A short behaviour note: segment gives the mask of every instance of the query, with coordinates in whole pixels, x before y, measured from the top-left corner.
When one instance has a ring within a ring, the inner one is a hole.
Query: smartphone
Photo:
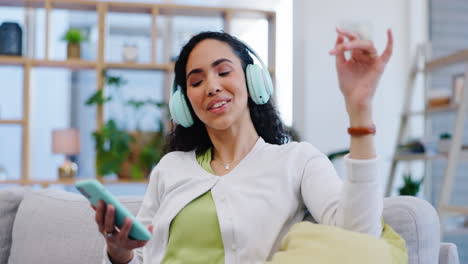
[[[130,211],[126,208],[98,181],[93,179],[94,180],[83,180],[75,182],[75,186],[81,194],[87,198],[96,208],[100,199],[106,204],[112,204],[115,209],[115,224],[118,228],[122,227],[124,223],[125,217],[129,217],[132,221],[133,224],[129,233],[129,239],[148,241],[152,235],[143,224],[134,217]]]

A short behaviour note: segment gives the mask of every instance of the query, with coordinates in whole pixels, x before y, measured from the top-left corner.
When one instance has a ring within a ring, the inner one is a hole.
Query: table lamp
[[[65,159],[64,163],[60,165],[58,169],[59,179],[71,179],[76,175],[78,168],[77,164],[71,161],[69,157],[71,155],[77,155],[80,151],[80,142],[79,131],[76,129],[63,129],[59,130],[52,130],[52,149],[53,153],[60,154],[65,154]]]

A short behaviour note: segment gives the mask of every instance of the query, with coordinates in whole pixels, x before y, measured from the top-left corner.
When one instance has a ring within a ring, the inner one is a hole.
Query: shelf
[[[55,9],[66,9],[71,10],[90,11],[96,11],[99,2],[86,0],[87,1],[79,0],[51,0],[51,7]]]
[[[221,17],[228,9],[220,8],[207,7],[195,6],[197,7],[190,6],[174,5],[166,4],[159,7],[159,12],[161,15],[180,16],[191,16],[208,17],[212,17],[216,16]]]
[[[416,154],[396,154],[393,159],[396,160],[406,161],[425,160],[437,160],[448,159],[448,153],[424,154],[426,153],[418,153]],[[468,161],[468,150],[464,148],[463,149],[460,153],[459,161]]]
[[[110,12],[129,13],[150,14],[152,13],[152,8],[157,6],[159,6],[154,4],[148,3],[139,3],[119,2],[108,2],[108,11]]]
[[[468,49],[467,49],[450,54],[450,55],[438,58],[435,59],[426,63],[425,68],[425,72],[430,72],[449,65],[460,63],[464,63],[468,62]]]
[[[428,113],[433,113],[448,112],[452,112],[458,110],[458,105],[452,104],[447,106],[437,107],[427,108],[426,111]]]
[[[45,6],[45,0],[0,0],[0,4],[1,6],[20,7],[25,7],[40,8]]]
[[[448,154],[440,154],[442,153],[436,154],[432,154],[419,153],[415,154],[399,154],[395,155],[393,159],[396,160],[404,160],[408,161],[419,160],[429,160],[446,159],[447,155]]]
[[[0,65],[23,65],[30,62],[32,66],[39,67],[53,67],[58,68],[81,69],[95,69],[97,64],[95,61],[89,61],[77,59],[59,60],[51,60],[29,59],[24,57],[10,56],[0,56]],[[168,63],[166,64],[137,63],[123,63],[117,62],[115,63],[106,63],[105,68],[125,69],[146,70],[153,70],[168,71],[173,69],[173,64]]]
[[[427,108],[426,110],[420,111],[412,111],[407,113],[403,113],[403,115],[413,116],[416,115],[423,115],[427,113],[430,114],[434,113],[453,112],[457,111],[458,107],[458,105],[452,104],[451,105],[440,107]]]
[[[121,2],[107,2],[109,12],[117,12],[134,13],[151,14],[153,8],[157,8],[160,15],[181,16],[213,17],[220,17],[229,12],[235,15],[235,17],[252,18],[264,18],[275,15],[274,11],[256,9],[240,8],[224,8],[204,6],[196,6],[172,4],[157,4],[143,3]]]
[[[36,59],[32,60],[32,66],[47,67],[63,68],[76,69],[94,69],[96,66],[96,62],[92,61],[88,61],[77,59],[72,59],[60,61],[61,60],[37,60]]]
[[[53,8],[59,9],[82,10],[96,10],[96,6],[98,5],[99,1],[81,0],[49,0]],[[47,0],[0,0],[0,6],[21,7],[41,8],[45,8]]]
[[[128,63],[107,63],[105,64],[105,68],[121,69],[125,69],[146,70],[156,70],[167,71],[171,69],[172,64],[156,64],[134,63],[130,63],[126,62]]]
[[[20,65],[24,65],[28,60],[27,58],[20,56],[12,56],[0,55],[0,65],[15,66]]]
[[[441,210],[449,213],[455,215],[468,215],[468,207],[454,206],[443,206],[439,209]]]
[[[172,4],[162,4],[139,2],[121,2],[82,0],[50,0],[51,7],[55,9],[63,9],[87,11],[93,11],[97,10],[97,6],[102,3],[108,6],[108,12],[115,12],[136,13],[151,14],[153,8],[158,9],[160,14],[164,15],[183,16],[207,16],[211,17],[216,16],[221,16],[228,12],[233,14],[237,17],[240,16],[242,17],[257,18],[274,16],[276,12],[267,10],[242,8],[224,8],[204,6],[196,6]],[[0,0],[0,6],[15,7],[45,8],[46,0]]]
[[[22,120],[0,120],[0,124],[22,124],[25,122]]]

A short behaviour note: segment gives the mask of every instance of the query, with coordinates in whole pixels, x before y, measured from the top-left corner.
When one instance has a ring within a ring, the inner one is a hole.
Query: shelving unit
[[[47,67],[77,70],[94,70],[96,74],[96,89],[104,89],[104,77],[101,73],[107,69],[153,70],[165,72],[167,77],[164,84],[165,89],[165,101],[169,100],[174,64],[169,62],[158,65],[156,50],[158,31],[156,20],[161,15],[172,17],[177,16],[218,17],[223,18],[224,31],[232,34],[232,20],[238,18],[265,18],[268,22],[268,66],[274,80],[275,78],[276,26],[276,13],[272,11],[255,9],[215,7],[206,7],[170,4],[159,4],[128,2],[98,1],[84,0],[0,0],[0,7],[19,7],[28,10],[41,9],[45,10],[45,32],[44,59],[38,59],[34,57],[34,42],[28,38],[33,30],[33,22],[27,16],[25,11],[25,24],[23,36],[26,36],[25,56],[0,56],[0,66],[18,66],[23,68],[23,116],[21,120],[0,120],[0,125],[7,124],[14,124],[22,127],[21,180],[0,182],[3,183],[28,185],[33,184],[41,184],[48,185],[54,183],[68,183],[61,181],[36,181],[31,179],[29,159],[30,147],[29,137],[30,133],[30,74],[32,68],[41,67]],[[78,59],[72,60],[56,60],[50,59],[49,48],[51,13],[57,9],[97,12],[98,36],[96,54],[96,59],[92,61]],[[134,63],[105,61],[106,25],[106,16],[111,12],[138,14],[149,14],[151,18],[151,57],[149,63]],[[98,105],[96,113],[96,126],[99,130],[104,123],[103,107]],[[170,42],[170,36],[165,43],[167,53]]]
[[[0,120],[0,124],[17,124],[21,125],[25,123],[24,122],[23,120]]]
[[[398,154],[394,155],[393,159],[398,161],[427,160],[447,160],[449,157],[450,153],[446,153],[426,154],[421,154],[417,153],[419,154]],[[459,156],[459,160],[464,162],[468,162],[468,151],[466,150],[462,150],[464,151],[461,151]]]
[[[468,162],[468,151],[462,142],[466,113],[468,110],[468,50],[463,50],[435,60],[427,60],[427,56],[423,53],[423,47],[420,47],[415,57],[413,64],[404,99],[403,112],[401,116],[399,131],[387,186],[386,191],[386,196],[390,196],[393,186],[397,164],[401,161],[430,160],[442,159],[447,161],[442,184],[439,202],[437,208],[442,224],[447,215],[468,215],[468,207],[453,206],[449,204],[452,194],[456,168],[459,162]],[[407,130],[410,117],[418,115],[424,115],[426,119],[433,113],[452,112],[456,114],[456,118],[452,134],[451,144],[448,153],[428,154],[402,154],[398,153],[398,146],[404,143],[403,140]],[[464,86],[460,103],[456,105],[452,104],[444,107],[428,108],[422,111],[414,112],[410,111],[413,98],[416,77],[423,72],[426,80],[432,72],[454,64],[464,64],[466,65]],[[441,235],[444,231],[444,226],[442,225]]]

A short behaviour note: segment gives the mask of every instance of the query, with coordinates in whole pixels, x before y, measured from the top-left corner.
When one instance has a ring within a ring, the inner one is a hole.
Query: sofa
[[[94,212],[85,198],[78,194],[59,190],[47,189],[31,189],[26,187],[0,188],[0,264],[26,264],[30,263],[41,264],[56,264],[100,263],[103,252],[104,238],[98,233],[94,218]],[[425,201],[417,198],[400,196],[384,199],[384,216],[385,222],[392,226],[406,241],[409,257],[409,264],[459,264],[457,248],[453,243],[440,243],[440,226],[437,214],[433,207]],[[121,196],[120,200],[132,213],[136,214],[143,198],[139,196]]]

